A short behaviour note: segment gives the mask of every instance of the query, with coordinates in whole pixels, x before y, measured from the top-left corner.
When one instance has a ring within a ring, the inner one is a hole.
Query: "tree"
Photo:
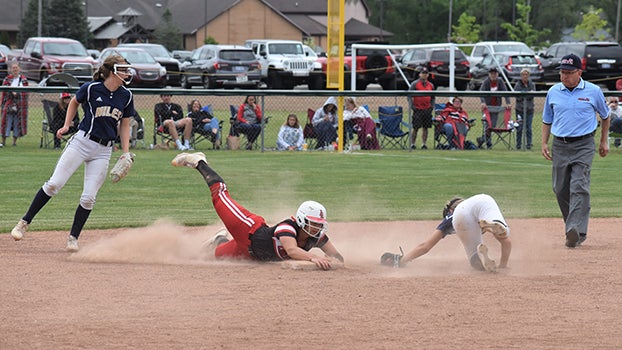
[[[162,16],[162,22],[158,25],[154,31],[154,37],[157,42],[163,45],[170,51],[179,49],[183,49],[182,40],[182,36],[180,31],[178,27],[176,27],[172,20],[172,15],[168,7]]]
[[[219,44],[217,40],[212,36],[207,36],[204,40],[204,44],[206,45],[210,44],[217,45]]]
[[[25,41],[30,37],[37,36],[38,32],[38,0],[30,0],[23,18],[22,18],[20,27],[20,31],[18,35],[18,43],[20,48],[24,46]]]
[[[501,24],[502,28],[505,29],[508,34],[509,38],[515,41],[520,41],[525,43],[531,47],[539,46],[541,42],[541,38],[544,38],[550,35],[551,30],[547,28],[539,30],[534,29],[532,25],[529,22],[529,18],[531,10],[531,6],[525,4],[525,0],[519,0],[517,4],[517,11],[519,16],[516,20],[514,25],[507,22]]]
[[[459,43],[474,43],[479,41],[480,29],[480,25],[475,23],[476,18],[467,14],[468,13],[462,13],[458,20],[458,25],[452,26],[453,33],[452,34],[452,41]]]
[[[595,9],[591,6],[588,12],[583,15],[582,22],[578,24],[575,28],[575,32],[573,33],[573,37],[581,41],[593,40],[597,40],[602,41],[607,37],[608,33],[604,28],[607,26],[607,20],[601,18],[600,16],[603,10],[599,8]]]
[[[92,33],[90,33],[81,0],[42,0],[42,25],[41,32],[42,36],[64,37],[78,40],[88,47],[92,40]],[[24,18],[22,18],[19,36],[19,40],[20,46],[30,37],[38,36],[38,0],[30,0]]]

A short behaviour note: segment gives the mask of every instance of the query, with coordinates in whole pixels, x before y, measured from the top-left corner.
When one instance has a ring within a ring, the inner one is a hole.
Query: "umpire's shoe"
[[[199,161],[203,160],[207,163],[205,154],[201,152],[191,153],[185,153],[185,152],[177,155],[170,163],[174,166],[179,166],[177,167],[185,166],[195,168],[198,166]]]
[[[570,230],[566,232],[566,239],[565,246],[571,248],[575,248],[580,239],[578,231],[574,228],[571,228]],[[582,242],[585,240],[581,241]]]
[[[18,223],[16,225],[12,230],[11,232],[11,236],[17,241],[22,239],[24,235],[28,230],[29,225],[25,220],[21,219],[20,219]]]

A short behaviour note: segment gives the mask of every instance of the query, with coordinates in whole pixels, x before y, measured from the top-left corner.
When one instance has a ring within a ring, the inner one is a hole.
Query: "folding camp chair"
[[[312,121],[315,114],[315,110],[308,108],[307,113],[307,121],[305,126],[303,130],[303,136],[307,145],[308,149],[314,149],[317,141],[317,135],[313,126]]]
[[[55,128],[53,126],[54,109],[58,104],[59,102],[45,99],[42,100],[44,113],[44,117],[42,121],[42,132],[40,144],[40,148],[54,148],[54,140],[56,136]],[[61,139],[61,148],[63,142],[67,142],[70,137],[78,130],[77,129],[64,135]]]
[[[379,118],[378,121],[379,125],[380,143],[381,148],[396,148],[407,149],[409,140],[410,124],[403,121],[403,110],[401,106],[379,106],[378,113]]]
[[[263,123],[259,132],[259,136],[251,146],[248,140],[248,135],[242,132],[239,127],[239,123],[237,120],[238,108],[230,104],[230,123],[231,125],[229,135],[239,137],[242,133],[246,139],[242,146],[246,149],[249,149],[249,147],[258,148],[259,146],[258,138],[260,137],[264,130],[264,126],[269,122],[270,116],[263,116]]]
[[[436,103],[434,106],[434,113],[432,123],[434,130],[434,149],[445,149],[449,147],[449,142],[445,134],[442,132],[443,124],[439,117],[441,112],[445,109],[446,105],[445,103]]]
[[[481,138],[478,138],[478,146],[483,147],[484,142],[489,149],[502,142],[508,149],[513,149],[512,144],[514,132],[518,124],[511,119],[511,109],[501,107],[496,119],[492,118],[489,109],[485,109],[482,116],[483,132]]]
[[[220,145],[219,141],[211,131],[204,131],[202,122],[199,120],[193,120],[193,134],[192,138],[191,143],[196,150],[196,145],[204,141],[212,142],[212,149],[219,149]],[[204,115],[203,119],[209,117],[214,117],[211,105],[207,105],[202,107],[202,109],[200,113]],[[218,131],[222,139],[222,134],[223,120],[219,120]],[[190,113],[192,109],[192,105],[188,103],[188,113]]]

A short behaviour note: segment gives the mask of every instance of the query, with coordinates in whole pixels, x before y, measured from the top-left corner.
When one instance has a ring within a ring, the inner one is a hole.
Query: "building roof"
[[[345,27],[345,31],[347,36],[370,37],[374,36],[391,37],[395,35],[392,32],[386,31],[374,26],[360,21],[353,18],[346,22]]]
[[[318,22],[309,16],[300,14],[302,15],[287,15],[288,18],[306,33],[311,36],[320,35],[324,35],[327,33],[327,29],[325,25]]]
[[[103,27],[113,20],[113,16],[104,16],[102,17],[88,17],[87,20],[89,27],[91,32],[96,33],[101,30],[103,29]]]

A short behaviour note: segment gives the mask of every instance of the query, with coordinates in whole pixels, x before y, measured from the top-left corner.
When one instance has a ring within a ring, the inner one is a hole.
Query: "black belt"
[[[585,139],[593,137],[594,133],[590,133],[582,136],[572,137],[564,137],[556,136],[556,139],[561,141],[564,143],[571,143]]]
[[[114,140],[108,140],[102,139],[94,135],[90,134],[88,134],[89,139],[101,145],[109,147],[113,145],[114,144]]]

